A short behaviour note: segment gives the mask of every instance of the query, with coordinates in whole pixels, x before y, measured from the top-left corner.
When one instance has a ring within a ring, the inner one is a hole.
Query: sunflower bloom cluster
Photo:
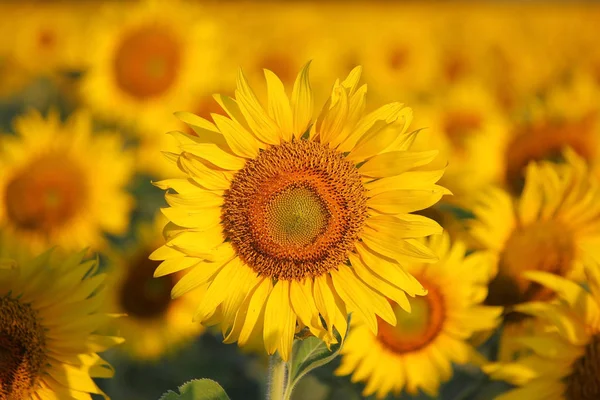
[[[289,99],[280,80],[271,71],[265,70],[268,94],[267,108],[261,106],[241,71],[238,77],[235,98],[215,97],[229,117],[212,114],[214,123],[185,112],[178,115],[195,130],[196,135],[173,132],[180,144],[180,154],[167,154],[188,177],[161,181],[155,184],[169,191],[165,197],[170,206],[162,211],[171,222],[165,229],[166,244],[155,251],[150,258],[163,261],[156,271],[156,276],[188,270],[173,288],[172,295],[177,297],[200,285],[207,288],[196,310],[195,319],[200,322],[219,322],[226,340],[244,345],[252,335],[262,335],[268,353],[273,354],[277,349],[284,360],[289,357],[295,333],[304,328],[329,342],[334,340],[333,329],[345,335],[347,314],[351,311],[365,321],[372,332],[377,334],[377,317],[394,326],[397,318],[386,296],[405,309],[409,308],[406,296],[426,295],[427,291],[406,269],[405,264],[412,261],[435,262],[437,257],[419,238],[442,232],[437,222],[410,213],[435,204],[448,191],[435,184],[444,170],[420,171],[415,169],[430,162],[437,153],[409,151],[416,132],[407,131],[413,112],[401,104],[391,103],[364,115],[366,86],[359,86],[361,68],[354,69],[344,81],[335,83],[330,98],[317,116],[313,115],[313,98],[306,65],[298,76]]]

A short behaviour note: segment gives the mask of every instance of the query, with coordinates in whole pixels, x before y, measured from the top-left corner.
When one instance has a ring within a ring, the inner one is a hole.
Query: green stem
[[[286,396],[288,380],[288,363],[282,360],[277,353],[276,353],[269,357],[269,372],[267,386],[267,400],[288,400]]]

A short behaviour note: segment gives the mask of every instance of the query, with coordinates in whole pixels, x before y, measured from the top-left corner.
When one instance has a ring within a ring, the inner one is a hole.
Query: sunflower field
[[[0,400],[366,400],[600,400],[600,3],[557,1],[461,1],[437,2],[373,1],[220,1],[148,0],[111,1],[0,1]]]

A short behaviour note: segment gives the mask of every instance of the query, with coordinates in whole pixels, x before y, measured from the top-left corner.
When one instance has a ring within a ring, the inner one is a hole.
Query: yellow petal
[[[380,193],[369,198],[367,203],[369,207],[385,214],[404,214],[425,209],[437,203],[444,195],[449,193],[446,189],[440,186],[435,185],[429,189],[392,190]]]
[[[313,292],[316,306],[326,323],[329,333],[333,336],[333,327],[335,320],[336,306],[334,296],[327,284],[325,276],[319,276],[314,278],[313,288]]]
[[[178,164],[181,170],[189,175],[195,183],[203,188],[210,190],[224,190],[229,188],[233,175],[230,171],[225,171],[211,166],[210,163],[194,156],[189,153],[183,153],[178,159]]]
[[[248,268],[241,261],[237,256],[216,273],[194,315],[194,321],[202,322],[210,317],[215,311],[220,304],[224,302],[227,297],[234,295],[241,283],[241,279],[244,273],[244,268]]]
[[[289,291],[289,281],[278,281],[275,285],[267,301],[265,312],[263,337],[268,354],[272,354],[278,349],[283,360],[287,361],[291,352],[296,321],[296,317],[290,306]]]
[[[238,71],[237,82],[236,99],[240,109],[247,123],[254,134],[259,140],[265,143],[275,145],[280,143],[280,138],[278,126],[272,118],[265,112],[248,83],[242,71]]]
[[[199,229],[200,230],[204,230],[215,227],[217,225],[221,223],[221,209],[217,207],[209,207],[201,209],[192,210],[179,207],[175,208],[161,208],[161,212],[172,222],[182,227]]]
[[[360,242],[356,249],[364,263],[371,272],[383,279],[405,291],[411,296],[428,294],[427,292],[417,279],[410,274],[400,265],[393,260],[381,255],[379,255],[374,251],[370,249],[364,244]]]
[[[440,153],[436,150],[417,152],[403,151],[394,151],[376,155],[364,163],[359,169],[361,175],[379,178],[388,177],[401,174],[411,169],[428,164]]]
[[[242,125],[226,117],[216,114],[211,114],[219,130],[223,135],[232,151],[238,156],[251,159],[257,156],[261,147],[258,142],[251,133],[246,130]]]
[[[386,215],[378,215],[369,217],[366,221],[366,225],[374,229],[375,231],[394,236],[401,239],[406,238],[416,238],[440,234],[443,232],[443,228],[435,221],[424,216],[413,214],[403,214],[398,216]]]
[[[345,90],[341,85],[336,88],[338,92],[337,101],[330,109],[326,111],[323,120],[318,128],[318,133],[320,138],[320,142],[326,144],[335,143],[339,143],[339,137],[343,130],[346,122],[349,109],[348,108],[348,96]]]
[[[176,112],[175,116],[192,128],[197,135],[196,137],[180,132],[175,131],[169,133],[173,136],[182,144],[205,143],[212,143],[222,148],[228,148],[227,143],[221,132],[219,132],[215,125],[203,118],[188,112]]]
[[[213,278],[215,274],[221,271],[222,267],[231,260],[220,260],[215,262],[201,262],[183,276],[174,286],[171,291],[171,298],[177,298],[195,289]]]
[[[378,315],[385,321],[392,325],[396,325],[396,317],[388,301],[382,296],[369,289],[360,281],[349,267],[342,266],[337,270],[332,271],[331,275],[334,287],[337,293],[346,304],[349,310],[358,313],[374,334],[377,334],[377,322],[376,315]]]
[[[341,152],[352,152],[360,139],[364,136],[373,134],[383,129],[397,119],[398,115],[403,108],[403,104],[399,103],[392,103],[380,107],[360,119],[354,129],[343,142],[339,145],[338,150]],[[351,159],[355,161],[364,161],[358,157]]]
[[[395,188],[400,189],[426,189],[433,186],[441,178],[444,173],[443,169],[439,170],[415,171],[408,171],[396,176],[378,179],[367,182],[365,185],[368,190],[369,195],[373,196],[380,193],[391,190]]]
[[[310,279],[307,279],[301,282],[293,281],[290,284],[290,301],[294,311],[302,323],[307,326],[313,335],[317,337],[322,336],[324,328],[320,320],[318,311],[316,307],[312,293]]]
[[[306,131],[312,121],[314,104],[313,93],[310,84],[309,75],[310,61],[302,68],[294,84],[291,100],[291,105],[293,117],[293,132],[295,138],[300,138]]]
[[[293,134],[293,125],[292,110],[282,82],[274,73],[266,69],[264,72],[267,84],[268,98],[268,110],[269,114],[275,121],[279,127],[279,133],[284,141],[291,141]]]
[[[369,270],[364,264],[360,258],[349,252],[349,259],[356,274],[363,282],[384,296],[396,302],[400,307],[408,312],[411,312],[411,307],[405,292],[399,288],[380,278]]]
[[[250,339],[251,334],[264,307],[273,287],[271,279],[267,277],[262,279],[253,292],[250,292],[249,296],[251,296],[249,302],[246,315],[239,315],[235,318],[243,318],[243,326],[240,332],[238,342],[241,347]]]
[[[181,146],[183,151],[188,152],[213,164],[216,166],[226,170],[236,171],[242,168],[245,164],[245,159],[238,157],[223,150],[219,147],[211,143],[201,143],[199,144]]]
[[[179,258],[171,259],[163,261],[156,269],[153,275],[155,277],[160,277],[192,267],[200,263],[201,261],[200,259],[191,257],[181,257]]]
[[[353,160],[366,160],[380,153],[389,151],[388,149],[396,150],[400,143],[410,138],[410,135],[405,135],[408,125],[412,120],[412,109],[403,106],[393,117],[386,118],[386,124],[380,129],[369,129],[358,141],[354,149],[350,151],[349,158]]]

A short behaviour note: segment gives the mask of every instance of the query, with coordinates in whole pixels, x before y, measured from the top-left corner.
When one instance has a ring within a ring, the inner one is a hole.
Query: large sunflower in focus
[[[180,153],[167,155],[188,175],[186,179],[173,179],[157,182],[158,187],[175,190],[165,195],[170,207],[162,211],[172,221],[165,229],[166,245],[156,250],[150,258],[164,261],[160,268],[164,273],[188,270],[173,288],[172,295],[177,297],[200,285],[208,287],[194,315],[198,321],[219,320],[226,339],[244,345],[253,333],[262,331],[267,352],[272,355],[277,349],[283,359],[289,359],[294,333],[305,327],[317,336],[332,342],[334,326],[343,336],[347,328],[347,312],[359,313],[373,332],[377,332],[377,316],[393,325],[397,319],[385,296],[404,300],[404,291],[412,296],[427,294],[422,285],[405,270],[404,263],[416,260],[435,262],[436,255],[417,238],[441,232],[441,227],[433,221],[410,213],[436,203],[448,191],[435,184],[444,171],[420,172],[412,169],[430,162],[437,153],[408,151],[416,133],[407,131],[413,112],[399,103],[388,104],[364,116],[366,86],[359,86],[360,68],[353,70],[345,81],[335,83],[331,97],[313,121],[313,97],[309,82],[307,65],[298,76],[289,99],[280,80],[270,71],[265,71],[268,93],[267,107],[260,103],[240,71],[235,98],[216,96],[230,118],[213,114],[214,124],[189,113],[179,114],[192,127],[198,136],[179,133]],[[360,275],[349,259],[350,255],[365,264]]]
[[[85,102],[105,118],[139,126],[141,135],[157,135],[156,126],[176,125],[172,117],[172,111],[187,109],[192,106],[194,87],[212,86],[212,81],[218,78],[214,73],[216,62],[213,58],[214,46],[211,40],[215,26],[202,15],[197,5],[182,1],[147,0],[126,5],[116,4],[107,9],[98,23],[92,39],[94,45],[89,59],[90,69],[86,72],[82,86],[82,95]]]
[[[125,316],[114,320],[114,325],[120,335],[127,341],[119,348],[126,351],[133,357],[139,359],[155,359],[196,337],[204,330],[201,324],[192,322],[196,304],[195,296],[199,296],[198,289],[176,299],[171,299],[170,292],[181,274],[162,276],[161,269],[156,270],[159,263],[148,259],[148,255],[160,244],[162,227],[165,223],[164,218],[157,218],[155,224],[139,226],[137,244],[124,254],[115,254],[108,284],[109,292],[108,302],[110,310]]]
[[[16,244],[5,242],[0,244],[0,399],[92,399],[91,394],[99,394],[107,398],[91,378],[108,378],[113,376],[113,368],[96,353],[122,342],[121,338],[101,335],[96,333],[108,320],[108,315],[98,312],[104,300],[103,292],[99,290],[104,280],[104,274],[96,274],[96,261],[82,261],[85,251],[67,255],[56,250],[47,252],[35,258],[14,259],[12,253]]]
[[[507,321],[511,332],[510,323],[520,323],[523,319],[522,314],[512,312],[512,307],[525,302],[548,300],[553,298],[551,291],[526,279],[523,274],[531,270],[543,271],[577,280],[583,279],[582,266],[589,255],[598,256],[600,247],[590,244],[600,239],[600,188],[589,172],[585,162],[571,151],[565,151],[566,164],[555,164],[547,162],[532,163],[528,166],[523,193],[515,202],[508,192],[500,189],[491,189],[478,195],[475,200],[476,204],[472,211],[476,217],[469,225],[470,234],[479,247],[493,251],[499,256],[498,274],[490,285],[487,304],[508,307]]]
[[[353,373],[353,381],[367,381],[363,395],[377,394],[377,398],[383,398],[392,391],[397,395],[404,389],[414,395],[421,389],[432,397],[437,397],[440,383],[452,377],[452,363],[482,362],[482,358],[468,342],[473,333],[492,329],[497,326],[502,309],[498,307],[488,307],[481,305],[487,294],[487,284],[495,272],[495,264],[492,256],[486,252],[474,253],[465,258],[466,246],[460,242],[450,245],[449,234],[444,234],[431,237],[429,245],[440,257],[440,261],[434,265],[411,264],[407,270],[424,285],[428,292],[427,296],[416,298],[403,307],[412,309],[410,315],[394,304],[398,324],[395,327],[378,318],[378,333],[374,334],[363,322],[354,317],[351,330],[342,350],[343,357],[340,368],[335,373],[343,375]],[[354,268],[369,282],[366,268],[362,262],[351,257]]]
[[[133,160],[129,151],[124,151],[120,136],[113,133],[103,133],[93,134],[89,115],[80,112],[73,115],[64,124],[60,120],[58,114],[51,112],[46,118],[33,111],[16,119],[14,126],[16,135],[3,135],[0,139],[0,223],[12,235],[38,249],[54,244],[67,248],[98,247],[104,243],[103,232],[119,235],[126,231],[133,202],[125,187],[133,173]]]
[[[483,368],[493,379],[506,380],[518,387],[495,398],[499,400],[520,400],[526,398],[532,400],[594,400],[600,398],[600,378],[598,371],[600,360],[598,351],[600,344],[600,269],[597,263],[592,263],[586,270],[587,280],[591,293],[572,281],[545,272],[531,271],[526,274],[528,278],[556,293],[560,301],[552,303],[534,302],[517,306],[518,311],[535,317],[540,320],[542,328],[528,335],[523,335],[517,339],[528,352],[513,362],[489,364]]]

